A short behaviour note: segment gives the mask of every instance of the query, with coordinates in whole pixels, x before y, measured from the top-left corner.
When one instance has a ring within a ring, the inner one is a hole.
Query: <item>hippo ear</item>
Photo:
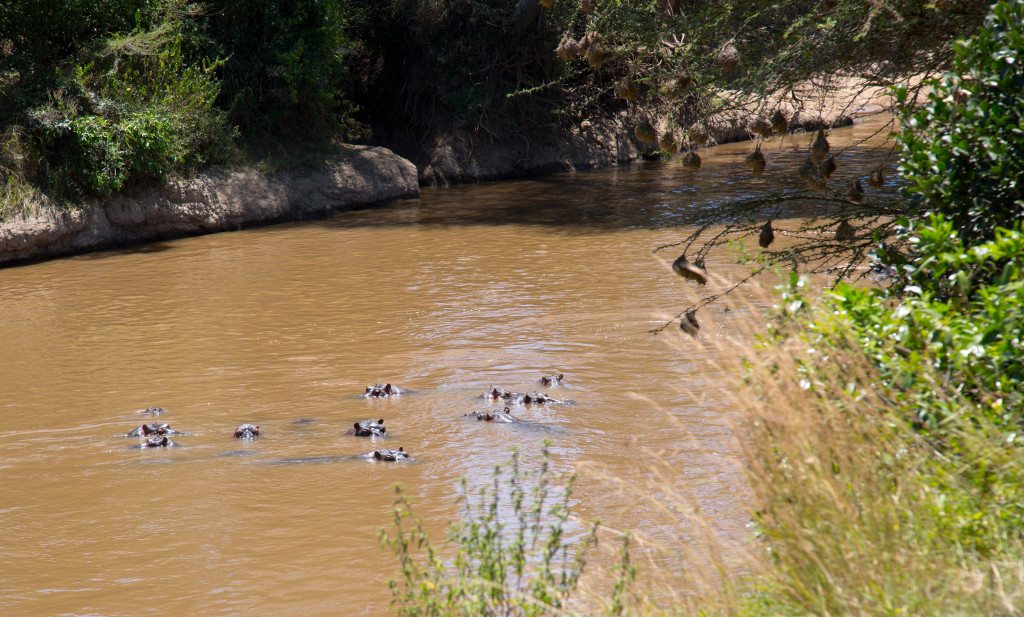
[[[380,424],[384,424],[384,419],[378,419],[378,423]]]
[[[380,460],[382,457],[380,452],[378,451],[374,451],[373,454],[373,458],[377,460]]]
[[[560,373],[558,375],[558,380],[562,380],[564,378],[564,374]]]
[[[355,422],[353,426],[357,431],[360,427],[360,423],[359,422]]]
[[[399,450],[399,452],[404,452],[404,447],[400,447]]]

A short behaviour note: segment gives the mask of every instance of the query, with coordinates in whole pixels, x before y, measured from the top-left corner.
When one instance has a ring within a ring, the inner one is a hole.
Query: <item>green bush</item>
[[[1024,215],[1024,0],[1002,0],[994,5],[984,25],[973,38],[956,43],[952,71],[934,83],[926,104],[918,111],[909,110],[904,119],[906,128],[899,137],[902,148],[901,176],[909,183],[908,191],[931,211],[942,213],[954,224],[962,240],[969,245],[992,238],[997,227],[1010,227]]]
[[[996,424],[1015,431],[1024,421],[1024,272],[1024,234],[1019,226],[1013,230],[994,230],[994,240],[968,248],[958,238],[951,223],[936,214],[927,224],[912,225],[905,233],[915,248],[914,257],[903,264],[906,280],[897,299],[893,290],[866,289],[842,284],[831,295],[834,309],[848,321],[865,353],[874,360],[887,384],[896,391],[907,387],[919,397],[915,420],[935,430],[960,410],[944,406],[945,390],[951,389],[969,398]],[[922,365],[945,376],[941,392],[911,389],[921,377]]]
[[[29,124],[38,134],[51,176],[41,182],[60,193],[74,196],[107,195],[136,180],[162,180],[173,172],[223,158],[233,136],[214,104],[219,90],[213,71],[217,65],[189,65],[184,57],[178,23],[172,18],[148,30],[113,36],[89,56],[89,61],[65,72],[49,103],[31,110]]]

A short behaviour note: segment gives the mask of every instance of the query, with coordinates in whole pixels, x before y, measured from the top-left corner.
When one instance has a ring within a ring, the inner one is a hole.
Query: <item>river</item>
[[[646,501],[597,476],[607,474],[650,493],[659,480],[651,472],[652,457],[688,485],[725,550],[744,550],[748,507],[727,392],[734,383],[717,369],[716,354],[740,355],[743,345],[706,345],[682,337],[674,327],[655,337],[647,332],[697,294],[652,254],[653,247],[679,239],[693,203],[756,192],[765,180],[749,180],[740,160],[751,144],[733,144],[702,152],[705,166],[696,174],[662,163],[533,179],[423,191],[422,198],[312,221],[178,240],[0,270],[0,613],[5,615],[272,614],[388,614],[387,579],[398,573],[395,560],[378,545],[377,530],[388,525],[396,482],[405,487],[428,528],[440,538],[446,522],[456,517],[457,479],[484,482],[515,446],[529,456],[548,438],[559,471],[583,464],[600,471],[581,480],[574,505],[581,522],[600,518],[615,528],[632,528],[665,542],[686,541]],[[704,339],[752,340],[751,316],[772,302],[767,295],[744,289],[705,311]],[[525,407],[515,413],[525,422],[502,426],[461,417],[488,405],[475,397],[491,384],[519,391],[543,390],[575,404]],[[189,434],[176,438],[185,448],[139,451],[122,434],[143,422],[132,410],[159,405],[169,410],[161,420]],[[375,442],[343,434],[353,421],[384,417],[391,438]],[[409,463],[386,464],[346,457],[400,444],[414,456]],[[367,400],[359,396],[367,384],[387,381],[416,391],[396,400]],[[875,132],[880,119],[833,131],[833,147],[854,144]],[[712,253],[708,269],[732,279],[747,271],[730,252]],[[798,153],[767,151],[768,177],[794,173]],[[237,443],[231,432],[241,422],[258,422],[264,435],[252,443]],[[564,372],[564,388],[542,388],[539,376]],[[850,149],[846,161],[867,160],[876,153]],[[803,137],[785,143],[807,147]]]

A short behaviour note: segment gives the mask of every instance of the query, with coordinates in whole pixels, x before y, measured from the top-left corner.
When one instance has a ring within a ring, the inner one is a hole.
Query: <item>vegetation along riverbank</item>
[[[399,610],[407,615],[608,613],[613,614],[792,615],[1018,615],[1024,608],[1024,540],[1022,536],[1024,452],[1021,448],[1024,309],[1022,286],[1024,111],[1024,2],[1005,0],[994,5],[983,26],[953,45],[950,71],[928,84],[929,93],[920,106],[905,103],[897,148],[902,207],[889,237],[876,235],[869,255],[879,283],[869,288],[841,281],[819,298],[796,271],[781,289],[780,303],[759,349],[738,368],[743,382],[735,401],[747,418],[740,426],[748,478],[755,495],[751,557],[743,575],[728,575],[725,569],[688,574],[689,592],[653,595],[635,587],[628,534],[618,568],[597,577],[608,585],[596,595],[581,584],[585,562],[571,559],[573,549],[586,556],[597,539],[571,544],[562,537],[570,498],[550,500],[547,477],[532,495],[518,490],[520,461],[512,460],[512,501],[518,511],[550,507],[556,523],[547,529],[523,515],[504,525],[494,514],[505,495],[498,481],[480,504],[467,495],[466,522],[454,526],[455,568],[437,558],[424,560],[410,547],[426,543],[409,502],[400,498],[389,542],[403,566],[393,588]],[[702,346],[716,343],[700,336],[695,307],[678,321]],[[849,241],[846,218],[829,222],[824,242]],[[679,272],[698,282],[707,276],[691,263]],[[766,253],[774,239],[761,228],[760,245]],[[689,521],[696,529],[714,524],[697,514]],[[682,510],[692,505],[682,500],[665,506]]]
[[[444,546],[401,488],[382,543],[395,554],[394,608],[403,615],[701,614],[706,615],[1018,615],[1024,612],[1024,367],[1024,0],[842,0],[739,2],[720,0],[300,0],[251,3],[171,0],[0,1],[0,263],[62,255],[116,244],[237,228],[416,195],[420,187],[620,163],[642,157],[662,159],[682,176],[701,173],[703,147],[749,137],[740,188],[705,207],[678,210],[679,240],[651,249],[698,300],[674,307],[654,332],[697,347],[717,344],[702,324],[720,298],[764,271],[787,275],[758,347],[714,376],[739,381],[734,394],[750,510],[749,552],[741,567],[709,566],[705,571],[643,575],[636,535],[576,521],[573,479],[556,477],[547,446],[537,467],[516,454],[476,493],[463,483],[461,509]],[[386,275],[391,253],[360,265],[386,273],[365,285],[415,292],[394,316],[332,279],[303,280],[309,259],[288,261],[284,284],[247,296],[249,282],[223,302],[206,305],[183,282],[167,302],[254,323],[312,289],[330,288],[329,302],[307,301],[301,319],[282,309],[289,323],[308,325],[326,346],[352,346],[343,300],[374,319],[362,342],[401,336],[402,349],[364,360],[390,364],[408,357],[404,344],[421,337],[450,365],[415,369],[449,375],[476,361],[503,370],[511,343],[483,358],[436,343],[464,339],[446,323],[465,313],[508,331],[535,318],[529,307],[478,316],[464,304],[428,297],[430,285],[451,285],[437,263],[469,264],[455,226],[434,225],[451,233],[435,244],[411,235],[400,285]],[[246,355],[287,369],[258,367],[221,407],[234,407],[247,388],[313,367],[321,393],[338,384],[334,355],[310,356],[269,325],[255,338],[283,347],[245,349]],[[859,113],[893,111],[893,144],[869,170],[854,169],[829,140],[830,130]],[[239,373],[206,338],[189,333],[180,350],[166,353],[187,375]],[[717,274],[706,257],[729,243],[752,272],[716,294],[704,290]],[[510,270],[566,276],[556,266],[535,267],[549,248],[529,252],[502,247],[492,261]],[[648,487],[667,512],[687,512],[693,535],[715,523],[654,483]],[[458,265],[481,284],[462,295],[496,304],[511,293],[472,265]],[[108,322],[149,333],[162,346],[177,342],[141,309]],[[347,488],[378,496],[382,487],[329,478],[326,470],[306,492],[318,496]],[[414,419],[420,433],[450,437],[457,432],[422,413]],[[594,556],[610,535],[620,550],[611,568]],[[307,521],[337,504],[324,500],[285,520]],[[91,351],[112,340],[108,330],[84,328]],[[784,138],[802,144],[798,161],[769,146]],[[333,244],[332,276],[347,269],[350,256]],[[400,329],[439,314],[433,333]],[[571,255],[590,268],[596,252],[587,245]],[[308,387],[286,403],[291,412],[317,391]],[[287,424],[303,440],[315,417]],[[560,286],[554,278],[535,285],[539,298]],[[263,476],[246,478],[245,506]],[[518,347],[543,347],[539,333]],[[555,208],[548,219],[573,229]],[[241,577],[245,561],[223,566]],[[537,222],[517,207],[523,228]],[[449,244],[463,252],[441,263]],[[43,293],[44,312],[60,306]],[[178,261],[187,282],[194,264]],[[662,192],[696,188],[680,181]],[[245,596],[263,581],[244,581]],[[326,593],[317,579],[309,596]]]
[[[98,2],[4,2],[0,14],[0,220],[37,215],[35,221],[5,228],[4,262],[158,236],[145,229],[93,234],[103,242],[60,240],[61,249],[32,252],[65,235],[52,230],[104,218],[91,214],[58,214],[105,207],[113,196],[145,204],[160,187],[203,186],[206,170],[311,170],[323,177],[349,142],[384,146],[415,163],[421,184],[444,184],[616,164],[647,156],[674,156],[712,143],[752,137],[773,117],[779,132],[845,123],[853,115],[886,107],[883,88],[948,64],[948,42],[983,16],[984,3],[962,2],[953,11],[918,2],[875,8],[866,15],[854,1],[804,6],[789,2],[727,7],[714,3],[551,3],[529,0],[369,2],[330,0],[260,3],[253,7],[215,0],[105,0]],[[178,226],[177,235],[281,219],[286,214],[275,209],[263,220],[257,210],[224,225]],[[360,203],[409,195],[404,189],[367,195]],[[199,209],[219,208],[218,199],[198,198]],[[378,171],[384,184],[401,183],[392,172]],[[270,173],[264,182],[288,182]]]

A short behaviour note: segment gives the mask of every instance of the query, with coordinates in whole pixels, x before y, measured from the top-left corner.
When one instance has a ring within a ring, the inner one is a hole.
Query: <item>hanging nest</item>
[[[585,53],[585,58],[588,65],[593,69],[598,69],[603,65],[607,57],[607,53],[601,44],[596,44],[588,47]]]
[[[819,128],[811,147],[811,158],[816,161],[823,161],[828,154],[830,149],[830,145],[824,133],[823,128]]]
[[[808,182],[811,176],[817,172],[816,166],[809,158],[803,162],[799,168],[798,172],[798,176],[803,182]]]
[[[729,41],[722,46],[717,52],[715,58],[716,63],[721,67],[724,73],[729,74],[735,71],[739,62],[739,52],[733,42]]]
[[[580,43],[570,36],[566,35],[561,41],[555,52],[560,59],[567,62],[573,61],[579,59],[581,51]]]
[[[672,270],[682,277],[696,282],[701,286],[707,284],[707,273],[705,269],[689,262],[684,253],[677,258],[672,265]]]
[[[667,131],[658,139],[658,147],[660,151],[666,154],[676,154],[679,149],[679,145],[672,131]]]
[[[759,176],[764,172],[766,165],[766,160],[760,149],[760,144],[758,144],[753,152],[749,154],[745,157],[745,163],[755,176]]]
[[[634,135],[638,141],[649,144],[658,142],[655,130],[649,122],[645,121],[641,121],[634,130]]]
[[[749,127],[749,131],[763,138],[770,138],[773,133],[773,128],[770,122],[760,116],[753,121]]]
[[[659,93],[666,99],[671,102],[677,101],[685,95],[686,91],[692,84],[692,78],[686,75],[669,79],[660,86]]]
[[[765,223],[760,232],[758,241],[759,245],[762,249],[766,249],[774,242],[775,236],[770,220]]]
[[[788,133],[789,127],[789,122],[785,115],[782,111],[777,109],[773,114],[771,118],[771,125],[774,133],[779,134],[784,134]]]
[[[868,184],[873,188],[878,189],[884,186],[885,179],[883,171],[883,165],[878,165],[868,178]]]
[[[691,170],[698,170],[701,166],[701,157],[695,152],[691,150],[686,152],[681,158],[681,163],[684,168]]]
[[[639,89],[633,81],[629,80],[624,80],[616,85],[614,89],[614,92],[617,97],[630,102],[637,100],[640,94]]]
[[[583,14],[590,14],[596,11],[596,0],[582,0],[579,8],[579,12]]]
[[[603,64],[607,57],[607,53],[602,36],[597,31],[590,31],[580,40],[581,51],[589,66],[594,69],[600,68]]]
[[[858,177],[851,185],[847,193],[847,199],[854,203],[862,203],[864,199],[864,189]]]
[[[696,145],[705,145],[709,140],[709,134],[703,127],[695,125],[690,127],[687,133],[687,137],[689,142]]]
[[[810,175],[806,181],[808,188],[815,191],[822,191],[826,189],[827,185],[827,180],[816,171]]]
[[[698,336],[700,325],[695,316],[696,310],[692,310],[685,313],[684,317],[680,319],[680,329],[685,333],[695,338]]]
[[[553,7],[554,1],[555,0],[539,0],[539,5],[545,9],[550,9]]]
[[[837,165],[834,156],[830,155],[823,161],[819,164],[818,169],[819,173],[827,179],[830,178],[837,168]]]
[[[836,228],[835,237],[835,241],[846,242],[853,240],[855,232],[854,227],[845,219],[843,219]]]

